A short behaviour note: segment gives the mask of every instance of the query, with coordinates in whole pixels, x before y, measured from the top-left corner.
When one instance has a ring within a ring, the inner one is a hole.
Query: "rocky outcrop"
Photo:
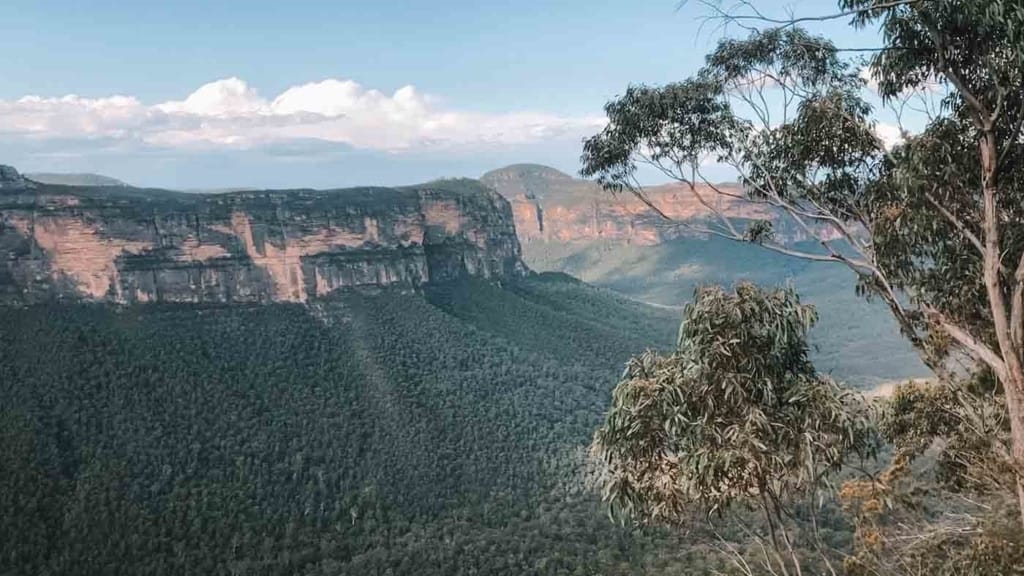
[[[610,240],[639,245],[653,245],[684,233],[685,229],[678,226],[670,226],[645,204],[628,193],[613,195],[601,189],[596,183],[573,178],[553,168],[532,164],[519,164],[488,172],[480,180],[503,195],[511,202],[517,229],[522,242],[548,241],[561,243],[600,240]],[[647,198],[664,213],[675,220],[692,221],[710,216],[711,212],[692,191],[678,183],[648,187]],[[696,190],[706,202],[713,202],[716,209],[737,218],[754,219],[772,219],[772,213],[760,206],[742,202],[727,195],[716,194],[709,186],[699,185]],[[735,184],[721,184],[719,188],[739,196],[742,190]]]
[[[396,286],[412,288],[465,275],[489,278],[516,277],[524,272],[509,203],[496,194],[472,180],[446,181],[406,188],[369,188],[323,191],[306,190],[237,192],[225,194],[197,194],[118,187],[71,187],[34,183],[5,168],[0,196],[0,302],[23,303],[55,298],[121,302],[223,302],[304,301],[346,288]]]
[[[24,189],[32,186],[31,182],[22,177],[16,169],[10,166],[0,165],[0,189],[6,189],[10,190],[19,189]]]

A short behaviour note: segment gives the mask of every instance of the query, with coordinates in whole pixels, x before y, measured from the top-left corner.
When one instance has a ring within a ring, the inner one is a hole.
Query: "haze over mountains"
[[[815,331],[815,361],[818,367],[858,386],[871,387],[890,380],[926,376],[930,373],[905,341],[884,306],[858,298],[853,290],[854,277],[845,267],[804,261],[776,254],[756,246],[695,233],[684,227],[669,225],[628,192],[614,196],[602,190],[596,183],[577,179],[552,168],[534,164],[517,164],[486,173],[481,179],[511,201],[525,262],[534,270],[562,272],[651,304],[678,308],[691,299],[695,287],[705,284],[731,285],[745,279],[769,286],[794,285],[805,300],[818,306],[821,320]],[[711,214],[692,193],[676,183],[648,188],[649,199],[673,219],[698,223]],[[790,243],[803,243],[803,234],[761,207],[714,194],[707,186],[698,186],[698,193],[734,218],[774,219],[776,233]],[[716,184],[721,190],[739,192],[736,184]]]

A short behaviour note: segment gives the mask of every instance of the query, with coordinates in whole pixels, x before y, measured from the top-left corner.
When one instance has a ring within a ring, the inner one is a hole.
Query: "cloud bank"
[[[16,100],[0,100],[0,135],[43,139],[96,139],[171,148],[218,148],[241,149],[309,140],[343,144],[359,149],[395,152],[408,150],[513,145],[588,135],[604,126],[604,117],[570,117],[540,112],[485,113],[446,109],[433,98],[407,85],[389,95],[348,80],[331,79],[295,86],[268,100],[241,79],[232,77],[203,85],[183,100],[147,105],[134,97],[118,95],[102,98],[26,96]]]

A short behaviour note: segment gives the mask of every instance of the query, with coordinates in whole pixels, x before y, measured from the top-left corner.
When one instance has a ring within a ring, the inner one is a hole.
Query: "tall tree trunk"
[[[1024,398],[1020,391],[1024,388],[1024,382],[1020,381],[1014,382],[1007,378],[1003,378],[1002,383],[1006,400],[1011,432],[1011,455],[1014,461],[1018,501],[1021,511],[1021,521],[1024,522]]]
[[[1000,355],[1003,363],[1002,374],[997,373],[1003,385],[1011,431],[1011,447],[1022,523],[1024,523],[1024,369],[1019,348],[1013,336],[1014,330],[1011,326],[1011,315],[1008,311],[1001,275],[1002,259],[999,224],[997,179],[998,161],[996,138],[990,122],[986,121],[984,135],[979,143],[981,164],[984,206],[983,223],[984,239],[983,278],[993,320],[993,325]]]

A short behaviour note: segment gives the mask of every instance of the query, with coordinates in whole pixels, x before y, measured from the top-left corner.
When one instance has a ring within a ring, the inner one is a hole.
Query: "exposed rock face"
[[[31,185],[29,181],[23,178],[16,169],[10,166],[0,164],[0,189],[20,189],[25,188]]]
[[[519,237],[522,242],[546,241],[567,242],[598,240],[615,240],[638,245],[653,245],[680,234],[681,228],[667,226],[650,208],[628,193],[613,196],[592,182],[575,179],[550,167],[530,164],[518,164],[487,173],[480,180],[511,201]],[[692,192],[681,185],[671,184],[648,188],[648,195],[653,204],[675,220],[690,220],[708,217],[711,213]],[[725,213],[738,218],[759,219],[771,218],[772,214],[761,207],[716,194],[708,186],[698,186],[697,190],[703,198]],[[721,184],[721,188],[738,195],[741,191],[736,184]]]
[[[35,183],[5,169],[0,197],[0,302],[21,303],[56,298],[121,302],[216,302],[305,301],[345,287],[416,286],[466,275],[493,278],[516,277],[524,272],[509,203],[475,181],[449,181],[401,189],[375,188],[323,191],[306,190],[243,192],[204,195],[117,187],[78,188]]]

